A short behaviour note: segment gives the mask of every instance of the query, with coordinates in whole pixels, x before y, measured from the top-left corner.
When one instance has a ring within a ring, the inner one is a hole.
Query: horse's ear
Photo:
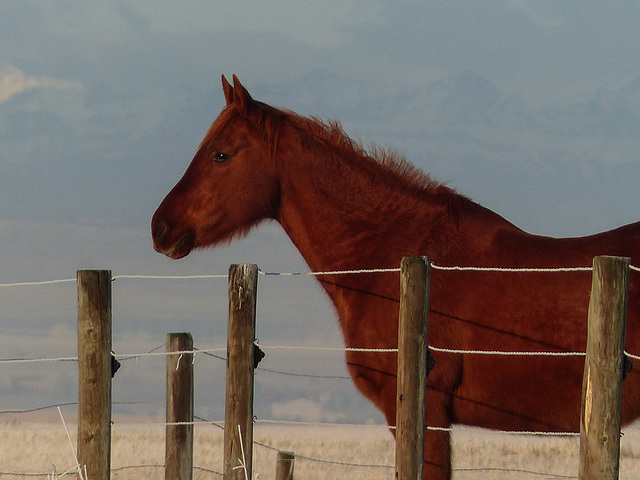
[[[226,104],[229,105],[234,102],[233,101],[233,88],[227,80],[225,76],[223,74],[222,76],[222,86],[226,101]]]
[[[237,76],[234,73],[233,78],[234,84],[232,90],[233,98],[233,102],[239,110],[246,114],[250,111],[252,107],[254,102],[248,91],[245,88],[240,82]]]

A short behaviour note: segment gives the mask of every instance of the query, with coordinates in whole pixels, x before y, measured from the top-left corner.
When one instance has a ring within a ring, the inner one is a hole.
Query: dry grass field
[[[261,425],[255,426],[254,479],[274,479],[277,449],[296,452],[295,477],[301,479],[393,479],[394,440],[384,427],[308,427]],[[454,432],[454,480],[497,479],[543,479],[576,478],[577,473],[579,442],[577,438],[515,436],[468,428],[456,428]],[[57,478],[74,465],[73,452],[61,421],[27,421],[4,418],[0,422],[0,479]],[[163,463],[164,453],[164,426],[143,424],[115,418],[112,433],[112,479],[164,479]],[[223,432],[219,427],[202,424],[195,428],[195,479],[221,479]],[[626,428],[622,441],[621,480],[640,479],[640,427]],[[76,425],[68,424],[74,443]],[[380,466],[355,466],[346,464],[382,465]],[[70,474],[61,478],[75,478]]]

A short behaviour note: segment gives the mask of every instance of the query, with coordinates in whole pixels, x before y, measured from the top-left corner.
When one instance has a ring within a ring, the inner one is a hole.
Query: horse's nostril
[[[169,229],[168,225],[164,222],[160,222],[156,223],[154,222],[152,229],[152,237],[157,241],[162,240],[167,234],[169,230]]]

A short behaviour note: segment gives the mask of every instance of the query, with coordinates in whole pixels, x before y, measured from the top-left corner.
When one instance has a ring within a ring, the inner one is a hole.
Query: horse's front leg
[[[432,397],[431,401],[427,400],[427,405],[426,420],[424,460],[423,471],[424,471],[423,478],[426,480],[450,480],[451,476],[451,456],[450,431],[436,430],[428,427],[435,427],[448,428],[450,425],[447,419],[442,414],[446,407],[443,405],[435,405]],[[433,413],[431,416],[429,412],[430,408]]]
[[[428,480],[451,480],[451,451],[449,427],[451,423],[447,413],[450,409],[450,395],[430,389],[427,392],[425,418],[425,442],[423,462],[423,479]],[[392,395],[388,395],[387,409],[383,410],[389,425],[396,425],[395,410],[390,401]],[[396,429],[391,431],[396,436]]]
[[[444,412],[446,407],[443,405],[437,405],[432,396],[431,401],[427,401],[427,409],[425,423],[426,429],[424,433],[425,437],[425,442],[423,464],[423,478],[426,480],[450,480],[451,476],[451,456],[450,433],[448,430],[441,430],[428,427],[433,427],[448,428],[449,422],[442,413]],[[390,425],[394,419],[388,419]],[[393,430],[394,435],[395,437],[395,430]]]
[[[452,409],[453,393],[460,383],[462,376],[461,359],[457,356],[448,355],[439,357],[430,361],[428,366],[427,389],[425,396],[425,440],[423,478],[427,480],[450,480],[452,471],[451,464],[451,437],[449,429],[452,423],[451,413]]]

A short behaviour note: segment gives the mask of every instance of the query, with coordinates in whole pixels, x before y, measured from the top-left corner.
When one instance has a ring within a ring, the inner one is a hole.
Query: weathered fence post
[[[282,451],[278,451],[277,458],[275,480],[293,480],[294,476],[293,477],[295,456],[294,452]]]
[[[78,326],[77,324],[79,389],[77,453],[80,471],[77,478],[96,480],[108,480],[110,475],[111,407],[111,381],[112,375],[111,354],[112,332],[111,272],[107,270],[79,270],[77,276]]]
[[[630,258],[600,256],[595,257],[593,263],[592,286],[588,318],[588,337],[583,382],[583,391],[580,439],[580,456],[579,479],[584,480],[612,480],[618,478],[619,468],[622,384],[624,369],[624,346]]]
[[[398,340],[398,361],[396,431],[396,478],[403,480],[421,480],[423,476],[425,412],[426,366],[428,346],[428,327],[430,264],[426,257],[404,257],[401,263],[400,309]]]
[[[226,394],[224,448],[224,464],[223,475],[225,480],[243,480],[252,477],[253,412],[254,372],[254,352],[257,284],[257,266],[252,264],[231,265],[229,272],[229,308],[227,344]]]
[[[166,421],[165,480],[188,480],[192,479],[193,463],[193,430],[194,382],[193,353],[185,353],[193,351],[193,340],[190,333],[169,333],[166,339],[166,352],[186,352],[182,353],[167,355],[166,362]],[[187,424],[175,425],[183,422]]]

